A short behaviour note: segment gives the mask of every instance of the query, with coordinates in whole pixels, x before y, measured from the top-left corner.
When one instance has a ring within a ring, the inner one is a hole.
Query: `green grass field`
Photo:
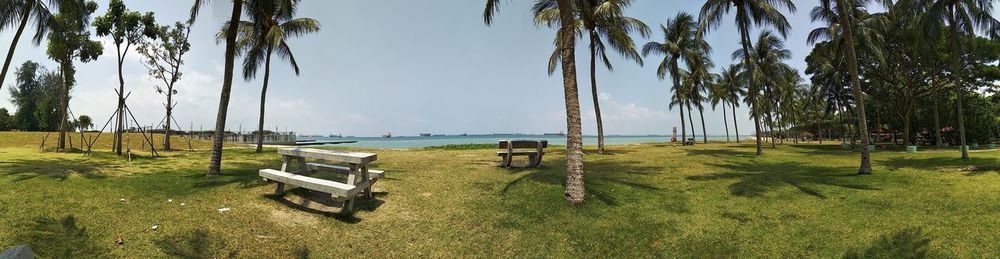
[[[164,158],[137,157],[131,163],[104,150],[94,154],[39,152],[35,143],[10,143],[23,133],[0,133],[0,190],[0,248],[27,243],[43,258],[111,257],[274,258],[302,257],[331,258],[351,256],[392,257],[807,257],[884,257],[987,258],[1000,256],[1000,151],[972,152],[973,160],[961,161],[957,150],[933,150],[910,155],[897,150],[874,151],[875,175],[855,176],[858,155],[835,144],[780,145],[755,158],[751,144],[712,144],[683,147],[661,144],[609,146],[609,155],[586,155],[587,201],[581,206],[569,206],[563,198],[564,154],[560,147],[550,148],[541,169],[499,169],[494,150],[470,147],[414,150],[372,150],[380,156],[372,168],[386,171],[387,178],[375,184],[376,200],[361,202],[353,218],[303,207],[269,196],[275,187],[264,184],[257,175],[258,168],[277,168],[281,162],[273,149],[260,155],[247,148],[228,148],[224,155],[223,176],[206,177],[208,154],[207,150],[163,152]],[[227,207],[232,210],[221,214],[217,209]]]

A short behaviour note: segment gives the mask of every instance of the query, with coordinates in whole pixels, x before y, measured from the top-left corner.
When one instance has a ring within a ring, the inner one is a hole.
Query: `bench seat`
[[[353,185],[327,180],[289,173],[271,169],[261,169],[258,174],[266,180],[284,183],[312,190],[330,194],[333,196],[348,198],[354,196],[367,188],[370,183],[366,182],[358,185]]]
[[[505,151],[497,151],[497,155],[500,156],[505,156],[509,154],[515,155],[516,156],[533,155],[544,154],[544,152],[540,152],[533,150],[515,150],[511,152]]]
[[[351,174],[353,173],[349,167],[331,165],[319,163],[306,163],[307,169],[312,170],[322,170],[334,172],[344,174]],[[380,179],[384,178],[384,171],[376,170],[370,170],[368,171],[370,179]]]

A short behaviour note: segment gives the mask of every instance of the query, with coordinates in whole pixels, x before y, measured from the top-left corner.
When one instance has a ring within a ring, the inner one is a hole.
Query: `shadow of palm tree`
[[[54,158],[52,159],[14,160],[0,162],[0,174],[3,174],[15,177],[15,181],[23,181],[41,177],[42,178],[48,178],[62,181],[75,174],[90,179],[100,179],[106,177],[100,174],[97,170],[100,166],[89,161],[81,159]]]
[[[69,215],[61,219],[57,219],[48,217],[39,217],[23,224],[24,230],[15,232],[14,240],[20,243],[27,243],[38,257],[45,258],[98,258],[105,257],[108,251],[104,247],[100,245],[90,236],[85,228],[78,225],[74,215]]]
[[[196,229],[191,231],[168,236],[153,242],[162,252],[173,257],[184,258],[236,258],[238,254],[238,250],[226,251],[228,250],[226,242],[221,238],[214,237],[207,231],[203,229]]]
[[[724,157],[743,156],[748,157],[756,155],[753,151],[742,151],[731,149],[686,149],[683,151],[687,152],[687,156],[703,156]]]
[[[619,162],[599,161],[587,161],[586,166],[586,176],[584,177],[587,195],[595,198],[607,205],[618,205],[618,199],[613,193],[614,188],[623,186],[644,191],[660,191],[660,187],[644,183],[640,177],[666,172],[666,168],[653,166],[641,166],[638,161],[623,161]],[[509,169],[512,174],[523,174],[523,175],[507,183],[500,193],[506,194],[517,186],[528,181],[551,185],[565,185],[565,159],[551,161],[552,167]]]
[[[731,172],[687,177],[688,180],[697,181],[711,181],[737,179],[741,180],[729,186],[732,195],[744,197],[759,197],[770,191],[774,190],[786,185],[791,185],[803,193],[822,199],[828,198],[820,190],[814,187],[825,185],[860,190],[879,190],[881,189],[860,182],[850,167],[828,167],[808,165],[800,162],[792,162],[770,163],[753,161],[735,162],[729,164],[709,164],[712,166],[725,169]]]
[[[863,251],[856,250],[847,252],[844,258],[922,258],[933,257],[929,245],[932,240],[919,228],[908,228],[897,232],[891,236],[881,236],[878,241],[868,248]]]
[[[957,157],[943,157],[921,158],[899,157],[892,157],[880,163],[891,169],[901,169],[905,168],[912,169],[916,169],[931,170],[943,168],[952,168],[957,169],[962,167],[973,166],[985,168],[989,168],[999,163],[1000,163],[1000,159],[981,157],[972,157],[968,160],[963,160]]]

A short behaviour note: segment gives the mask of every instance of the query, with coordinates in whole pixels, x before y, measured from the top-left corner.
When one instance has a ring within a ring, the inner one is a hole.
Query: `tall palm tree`
[[[623,10],[631,5],[632,0],[574,0],[576,8],[579,29],[586,32],[589,41],[591,90],[596,120],[598,139],[598,153],[603,154],[605,149],[604,133],[598,95],[596,74],[597,60],[599,56],[607,69],[613,71],[613,67],[607,55],[607,45],[626,58],[634,61],[641,65],[644,63],[636,48],[635,43],[631,36],[632,33],[637,33],[644,38],[648,37],[650,33],[649,27],[641,21],[623,14]],[[558,4],[556,0],[537,0],[533,9],[535,16],[536,24],[555,27],[559,18]],[[553,74],[560,57],[558,47],[552,54],[549,64],[549,75]]]
[[[53,0],[49,0],[47,5],[45,1],[35,0],[8,0],[0,4],[0,28],[5,28],[14,25],[14,21],[18,21],[18,26],[13,39],[6,56],[2,71],[0,71],[0,88],[2,88],[5,79],[17,45],[24,29],[29,22],[35,23],[35,33],[32,42],[35,46],[39,45],[45,37],[49,29],[49,22],[52,18],[54,10],[58,8],[58,1]]]
[[[835,2],[839,24],[842,28],[843,37],[844,41],[843,45],[848,73],[850,77],[852,92],[855,97],[855,109],[858,122],[858,131],[861,142],[861,157],[860,166],[858,170],[858,174],[871,174],[872,172],[870,157],[870,152],[868,148],[869,142],[864,100],[864,94],[861,89],[859,72],[858,71],[858,60],[855,48],[856,43],[855,38],[855,28],[857,15],[853,12],[858,4],[863,4],[868,1],[857,1],[837,0]],[[827,6],[834,4],[828,0],[820,0],[822,6]]]
[[[952,77],[954,87],[958,95],[956,110],[957,108],[962,159],[969,159],[966,137],[962,104],[964,98],[965,86],[962,81],[963,72],[961,68],[963,51],[959,39],[961,35],[974,35],[977,30],[989,35],[993,39],[997,39],[1000,33],[1000,22],[992,14],[995,1],[987,0],[902,0],[923,16],[920,22],[925,34],[931,39],[940,39],[940,27],[947,26],[949,34],[948,38],[950,42],[952,71],[955,71]]]
[[[731,107],[731,111],[733,118],[736,143],[740,142],[736,113],[735,111],[740,102],[740,97],[746,95],[746,87],[747,83],[741,64],[731,64],[728,68],[724,68],[720,74],[720,79],[717,84],[719,89],[723,95],[722,99],[729,103]]]
[[[287,42],[289,38],[317,32],[321,29],[318,20],[310,18],[295,18],[296,8],[300,0],[290,0],[292,5],[283,5],[280,1],[268,0],[253,0],[247,2],[248,21],[240,21],[237,42],[238,55],[245,53],[243,68],[243,76],[245,80],[249,81],[255,78],[258,69],[263,62],[264,75],[261,96],[258,130],[256,131],[257,139],[256,153],[263,153],[265,103],[270,75],[271,58],[276,51],[278,57],[288,61],[296,75],[299,75],[300,70]],[[227,30],[221,30],[218,35],[218,39],[224,39],[227,35]]]
[[[692,15],[685,12],[680,12],[672,19],[667,20],[665,24],[660,26],[664,36],[664,41],[660,42],[652,41],[645,44],[642,49],[643,56],[648,56],[652,54],[658,54],[664,56],[657,69],[657,75],[662,81],[669,72],[673,83],[673,97],[671,102],[677,101],[681,108],[682,142],[686,142],[687,138],[686,131],[686,124],[684,120],[683,104],[687,104],[686,94],[681,82],[682,78],[679,63],[682,59],[686,62],[694,58],[703,49],[709,49],[708,43],[696,37],[697,27],[697,23]]]
[[[748,97],[752,99],[754,104],[760,103],[763,107],[750,107],[757,116],[766,116],[766,122],[769,128],[772,147],[775,147],[776,134],[774,130],[775,119],[778,106],[776,95],[776,87],[784,82],[782,77],[777,75],[782,75],[786,70],[791,69],[784,62],[791,58],[791,51],[785,48],[784,42],[780,38],[769,31],[763,31],[760,34],[756,43],[750,51],[750,61],[755,65],[756,69],[748,74],[747,78],[751,85],[761,86],[756,93],[751,91]],[[732,54],[733,59],[746,59],[743,49],[737,49]]]
[[[728,116],[726,112],[726,108],[728,100],[729,93],[726,85],[722,74],[713,74],[712,77],[719,79],[709,85],[708,99],[714,111],[721,103],[724,124],[726,135],[726,141],[727,143],[731,141],[728,125]],[[724,68],[723,73],[728,72]]]
[[[231,91],[236,51],[236,39],[239,21],[242,14],[243,0],[233,0],[233,6],[231,15],[227,30],[228,30],[225,40],[226,44],[225,57],[225,65],[222,89],[220,95],[220,101],[216,120],[215,131],[213,141],[213,148],[207,175],[211,176],[221,174],[222,151],[225,131],[226,120]],[[193,24],[201,7],[211,0],[194,0],[189,21]]]
[[[583,202],[585,197],[583,162],[582,131],[576,74],[575,51],[575,37],[577,33],[576,20],[574,16],[574,8],[571,0],[557,0],[559,15],[560,27],[557,40],[560,44],[560,59],[562,66],[567,122],[567,175],[565,196],[571,204],[579,204]],[[493,17],[500,9],[500,0],[487,0],[483,16],[484,22],[488,25],[492,23]]]
[[[777,9],[782,6],[790,12],[794,12],[796,8],[792,0],[707,0],[700,12],[704,26],[704,32],[720,25],[725,15],[735,8],[735,21],[740,33],[743,52],[745,69],[750,73],[758,73],[756,67],[750,60],[750,49],[752,45],[750,34],[751,26],[772,27],[778,31],[782,36],[786,36],[791,27],[785,16]],[[763,154],[760,135],[759,113],[753,112],[756,131],[756,155]],[[749,100],[755,100],[759,90],[757,85],[751,80],[749,84]]]
[[[699,112],[703,133],[703,143],[707,143],[707,132],[704,120],[704,103],[707,99],[704,94],[708,89],[708,85],[717,81],[709,71],[714,65],[707,55],[709,54],[711,48],[705,48],[696,53],[687,63],[689,70],[685,77],[685,82],[690,85],[689,89],[690,93],[688,100],[690,105],[696,107]]]

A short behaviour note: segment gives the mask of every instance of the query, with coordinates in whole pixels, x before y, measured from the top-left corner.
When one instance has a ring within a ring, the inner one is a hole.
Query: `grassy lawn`
[[[258,168],[278,168],[280,161],[273,148],[264,154],[253,154],[252,149],[232,148],[225,150],[224,176],[205,177],[209,153],[205,150],[162,152],[162,158],[135,157],[130,163],[103,149],[94,154],[39,152],[37,139],[16,136],[24,133],[0,133],[0,248],[28,242],[41,257],[65,258],[96,255],[100,257],[243,257],[276,258],[299,257],[333,258],[354,255],[381,257],[794,257],[1000,257],[1000,188],[998,151],[973,152],[971,161],[961,161],[956,150],[933,150],[911,155],[892,149],[873,152],[875,175],[855,176],[858,155],[835,144],[779,145],[777,149],[767,148],[763,157],[753,157],[753,146],[721,143],[683,147],[660,144],[610,146],[610,155],[586,155],[587,203],[570,207],[563,198],[564,154],[560,147],[550,148],[541,169],[499,169],[494,150],[475,145],[423,150],[373,150],[380,156],[372,169],[385,170],[388,178],[375,184],[376,200],[361,202],[353,218],[305,208],[268,195],[275,187],[263,184],[257,175]],[[217,209],[226,207],[232,210],[221,214]]]

